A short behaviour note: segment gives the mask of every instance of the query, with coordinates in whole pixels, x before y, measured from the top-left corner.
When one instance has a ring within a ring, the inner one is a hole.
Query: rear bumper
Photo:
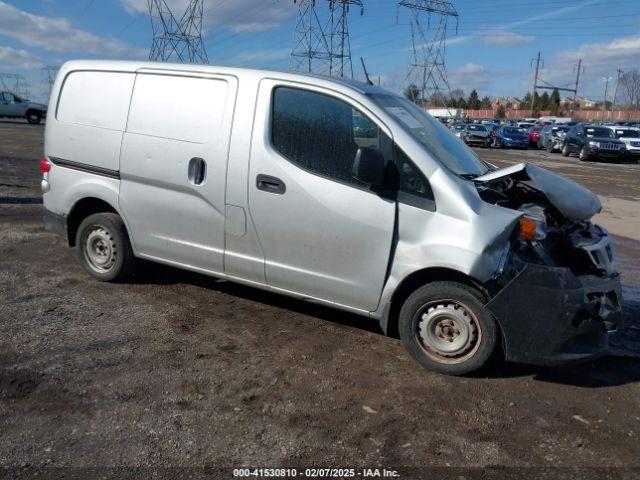
[[[584,276],[578,278],[569,269],[527,264],[524,269],[486,305],[498,319],[503,333],[507,360],[524,363],[549,366],[587,361],[609,354],[609,336],[622,327],[623,321],[621,306],[621,288],[619,276],[605,277]]]
[[[66,240],[67,236],[67,224],[66,217],[55,213],[45,209],[43,216],[43,223],[46,230],[64,237]]]

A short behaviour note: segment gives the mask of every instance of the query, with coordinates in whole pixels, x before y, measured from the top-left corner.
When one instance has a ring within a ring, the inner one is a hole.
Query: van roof
[[[256,75],[260,77],[267,78],[277,74],[278,79],[303,81],[311,78],[340,85],[363,94],[379,93],[384,94],[390,94],[387,90],[358,81],[344,78],[308,73],[294,72],[275,69],[257,69],[242,67],[232,67],[213,65],[172,63],[141,61],[79,60],[74,60],[65,63],[60,72],[91,69],[122,71],[157,70],[174,71],[228,74],[238,76]]]

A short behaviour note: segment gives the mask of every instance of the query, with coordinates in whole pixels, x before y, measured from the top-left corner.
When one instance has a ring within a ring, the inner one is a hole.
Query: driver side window
[[[353,177],[353,165],[358,149],[365,147],[380,151],[384,134],[376,124],[365,115],[347,103],[328,95],[296,88],[278,87],[273,92],[272,106],[271,133],[273,147],[289,161],[306,170],[333,180],[357,186],[362,184]]]

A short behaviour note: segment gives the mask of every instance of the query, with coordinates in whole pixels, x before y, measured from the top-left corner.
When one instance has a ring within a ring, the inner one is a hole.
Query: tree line
[[[417,85],[412,84],[404,89],[404,95],[415,103],[423,105],[444,106],[451,108],[456,108],[476,110],[493,108],[492,101],[489,96],[479,97],[477,90],[473,89],[467,98],[462,89],[456,89],[447,94],[439,93],[424,99],[420,89]],[[636,68],[620,75],[617,86],[618,96],[615,100],[616,105],[632,109],[640,110],[640,72]],[[561,97],[558,89],[553,89],[550,94],[546,89],[541,95],[536,91],[533,97],[529,91],[520,99],[519,109],[530,110],[533,102],[534,114],[543,111],[549,111],[554,115],[562,114]],[[604,108],[611,109],[614,98],[608,98]],[[514,105],[499,105],[498,111],[504,113],[505,107],[513,109]]]

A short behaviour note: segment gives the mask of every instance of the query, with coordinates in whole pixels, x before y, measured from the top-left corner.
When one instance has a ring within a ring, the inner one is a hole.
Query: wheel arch
[[[109,203],[101,198],[93,197],[84,197],[74,203],[67,218],[67,234],[69,246],[74,247],[76,243],[76,236],[78,228],[83,220],[92,214],[105,212],[114,213],[122,217],[118,211]]]
[[[443,267],[430,267],[413,272],[405,277],[394,290],[385,315],[380,320],[381,326],[386,335],[397,338],[399,333],[398,329],[399,313],[405,300],[417,289],[426,284],[438,281],[450,281],[460,283],[479,290],[485,297],[488,302],[488,293],[482,283],[470,276],[454,269]]]

